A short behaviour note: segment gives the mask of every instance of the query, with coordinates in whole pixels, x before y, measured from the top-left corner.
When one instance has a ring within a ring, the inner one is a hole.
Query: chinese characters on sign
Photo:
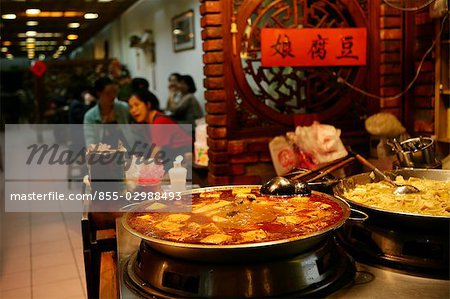
[[[277,54],[284,58],[287,56],[289,56],[294,57],[294,55],[292,53],[291,43],[288,36],[286,35],[284,35],[283,41],[280,41],[281,37],[281,35],[278,35],[277,40],[275,44],[271,46],[275,51],[274,55]]]
[[[367,32],[366,28],[325,28],[303,29],[281,29],[263,28],[261,31],[261,61],[263,67],[304,66],[302,67],[315,66],[351,66],[366,65],[366,54]]]
[[[311,57],[313,60],[316,56],[317,57],[323,60],[324,59],[325,59],[327,51],[326,48],[327,43],[328,45],[328,38],[321,38],[323,37],[319,34],[318,34],[316,39],[312,41],[312,45],[308,53],[308,54],[311,53]]]

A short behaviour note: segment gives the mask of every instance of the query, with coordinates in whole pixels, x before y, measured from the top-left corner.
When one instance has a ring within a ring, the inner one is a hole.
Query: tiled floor
[[[19,298],[47,299],[54,298],[60,299],[67,298],[85,298],[86,294],[80,225],[80,215],[76,213],[5,213],[2,218],[2,228],[0,270],[0,298],[8,299]]]
[[[37,212],[29,213],[4,213],[4,184],[0,184],[0,243],[0,298],[5,299],[53,299],[75,299],[86,298],[85,277],[82,250],[81,225],[81,213],[41,213]],[[59,173],[54,174],[65,178],[67,169],[62,167]],[[4,174],[0,172],[1,182],[4,182]]]

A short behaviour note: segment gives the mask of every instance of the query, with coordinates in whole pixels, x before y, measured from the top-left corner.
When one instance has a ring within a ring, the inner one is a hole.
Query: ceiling
[[[0,27],[1,43],[1,57],[15,58],[20,57],[37,58],[43,54],[48,58],[55,58],[66,55],[91,38],[106,25],[122,14],[128,8],[138,0],[21,0],[1,0],[1,23]],[[85,13],[99,14],[96,19],[86,19]],[[41,13],[35,14],[25,13],[27,9],[39,9]],[[79,28],[69,28],[68,23],[79,23]],[[5,19],[7,14],[15,14],[15,19]],[[38,21],[37,25],[31,27],[29,21]],[[68,35],[78,35],[77,39],[73,40],[67,39],[77,37]]]

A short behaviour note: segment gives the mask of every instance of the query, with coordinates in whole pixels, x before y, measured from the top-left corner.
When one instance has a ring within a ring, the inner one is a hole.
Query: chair
[[[108,264],[110,266],[114,264],[115,260],[114,256],[117,251],[115,228],[115,218],[122,215],[119,213],[113,213],[89,212],[89,205],[86,200],[84,204],[84,210],[81,221],[83,245],[83,249],[87,294],[88,298],[100,298],[101,293],[100,288],[101,276],[100,278],[101,267],[105,268]],[[116,275],[114,279],[118,279]]]

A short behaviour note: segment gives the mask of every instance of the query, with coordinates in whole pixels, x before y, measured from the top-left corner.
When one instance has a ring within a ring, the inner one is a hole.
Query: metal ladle
[[[282,196],[285,195],[302,195],[307,196],[311,194],[311,189],[308,185],[308,182],[312,182],[320,179],[332,172],[354,161],[356,159],[353,157],[348,157],[344,159],[340,159],[336,160],[334,165],[327,165],[328,169],[322,172],[310,179],[305,182],[300,181],[296,181],[285,177],[278,176],[271,179],[263,184],[260,189],[261,194]]]
[[[385,181],[395,188],[394,192],[393,193],[397,195],[400,195],[414,193],[419,193],[420,191],[419,189],[411,185],[401,185],[396,183],[386,175],[380,170],[362,156],[356,153],[352,153],[358,161],[367,167],[380,177]]]
[[[306,183],[300,182],[296,182],[287,178],[279,176],[276,176],[263,184],[260,189],[261,194],[282,196],[289,195],[295,195],[293,194],[303,195],[307,196],[311,194],[311,190]]]

